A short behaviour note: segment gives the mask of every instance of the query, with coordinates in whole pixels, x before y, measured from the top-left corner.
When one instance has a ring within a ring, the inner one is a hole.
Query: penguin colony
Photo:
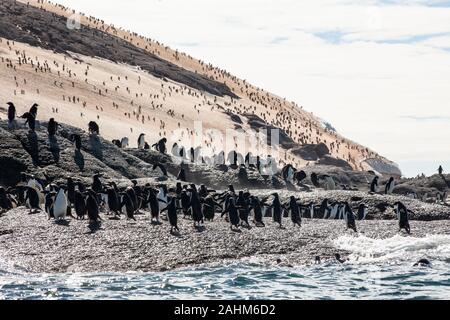
[[[293,196],[286,203],[282,203],[278,194],[274,193],[268,197],[260,198],[247,191],[236,192],[232,184],[225,192],[216,192],[203,185],[198,188],[195,184],[188,184],[182,168],[178,177],[179,182],[171,188],[163,185],[156,189],[149,184],[140,186],[136,180],[132,180],[132,185],[124,188],[118,188],[114,181],[104,184],[100,173],[93,175],[91,185],[87,186],[80,181],[68,177],[65,184],[56,184],[40,181],[33,176],[23,173],[21,182],[15,187],[7,189],[0,188],[0,209],[2,213],[18,206],[26,206],[32,214],[44,211],[49,219],[61,221],[69,217],[82,220],[87,219],[92,223],[99,223],[104,212],[110,219],[119,219],[123,216],[131,220],[135,220],[135,216],[146,212],[150,214],[152,223],[159,225],[162,218],[169,221],[172,233],[180,232],[178,225],[179,216],[192,220],[195,228],[205,228],[205,221],[214,221],[217,213],[228,222],[231,230],[236,231],[240,228],[265,227],[264,218],[271,217],[279,228],[283,228],[283,218],[289,217],[294,226],[301,227],[302,219],[320,219],[343,220],[348,228],[357,232],[356,221],[365,220],[368,214],[366,205],[362,204],[357,208],[356,215],[348,202],[331,202],[326,199],[320,204],[311,203],[305,204]],[[242,170],[254,164],[261,171],[260,158],[256,156],[256,162],[250,161],[252,155],[248,153],[245,158],[235,152],[230,152],[227,159],[230,166],[241,166]],[[300,184],[307,176],[304,171],[298,171],[290,164],[283,168],[281,175],[287,182]],[[397,215],[400,228],[410,234],[409,217],[410,211],[401,203],[397,203],[392,207]],[[315,186],[332,189],[336,187],[331,176],[313,174],[310,179]],[[35,121],[38,111],[38,104],[33,104],[29,111],[25,113],[25,123],[31,131],[35,130]],[[8,112],[9,127],[13,130],[17,125],[15,117],[16,111],[14,104],[10,102]],[[50,139],[57,134],[58,125],[53,118],[48,123],[48,135]],[[166,144],[168,140],[164,138],[151,146],[163,154],[167,152]],[[100,128],[96,122],[92,121],[88,123],[89,135],[100,135]],[[201,149],[190,148],[188,161],[199,161]],[[71,135],[75,149],[78,153],[83,149],[79,135]],[[395,185],[392,177],[385,186],[385,194],[391,194]],[[370,192],[378,192],[378,177],[375,177],[370,185]],[[183,147],[173,145],[178,157],[186,154]],[[160,169],[160,175],[167,175],[167,171],[162,164],[155,164],[154,169]],[[141,135],[138,142],[139,148],[146,148],[145,135]],[[116,145],[122,149],[123,144]],[[220,158],[224,159],[222,151]]]
[[[175,121],[167,121],[168,117],[179,120],[177,128],[184,128],[185,137],[193,138],[194,134],[185,121],[195,120],[183,112],[172,106],[171,98],[176,96],[195,97],[197,101],[191,105],[193,113],[200,116],[211,109],[241,116],[255,115],[268,124],[284,130],[297,144],[325,144],[332,155],[344,159],[356,169],[363,169],[360,164],[361,160],[379,157],[376,153],[343,138],[333,131],[323,128],[323,124],[313,115],[303,111],[294,103],[273,95],[259,88],[253,86],[246,81],[233,76],[228,72],[169,48],[161,43],[104,23],[103,21],[81,14],[81,23],[89,27],[107,33],[126,41],[137,47],[168,61],[205,76],[214,81],[225,84],[242,99],[211,97],[201,92],[183,85],[177,85],[170,82],[161,84],[159,90],[151,90],[150,94],[134,87],[132,81],[136,79],[138,87],[145,82],[140,76],[133,79],[124,75],[111,75],[98,82],[90,76],[91,70],[88,64],[83,72],[74,70],[85,66],[81,61],[71,61],[70,57],[65,57],[63,62],[55,60],[41,61],[12,41],[3,41],[12,54],[4,60],[9,69],[20,70],[31,66],[37,73],[58,74],[58,79],[53,84],[55,92],[60,90],[63,105],[69,102],[80,111],[80,122],[84,122],[86,116],[95,114],[97,123],[101,123],[109,108],[122,112],[131,133],[138,131],[132,121],[141,126],[151,122],[153,126],[159,125],[159,131],[154,133],[162,137],[174,129],[171,125]],[[104,105],[92,105],[88,98],[85,102],[82,97],[68,93],[71,87],[78,88],[80,84],[85,85],[105,101]],[[73,15],[73,11],[63,6],[45,1],[30,1],[29,5],[65,16]],[[288,150],[280,162],[293,163],[298,167],[303,166],[306,162]],[[22,78],[22,73],[18,72],[14,82],[17,88],[24,88],[25,92],[30,89],[21,83],[28,80]],[[112,98],[111,94],[128,97],[124,102]],[[52,107],[53,113],[60,115],[62,111]],[[164,111],[156,116],[150,110]],[[211,142],[205,135],[205,144],[210,146]]]

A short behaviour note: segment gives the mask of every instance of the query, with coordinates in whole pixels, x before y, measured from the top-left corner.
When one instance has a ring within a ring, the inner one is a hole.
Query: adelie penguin
[[[222,212],[222,218],[228,212],[228,216],[231,230],[235,231],[239,230],[239,224],[240,222],[238,210],[236,207],[234,198],[230,197],[227,208]]]
[[[145,142],[146,144],[145,138],[145,134],[143,133],[142,132],[139,136],[137,143],[138,147],[138,149],[144,149],[145,147]]]
[[[50,118],[49,123],[48,121],[47,129],[49,137],[52,137],[56,135],[57,131],[58,123],[53,119],[55,118]]]
[[[250,199],[250,205],[253,211],[253,215],[254,219],[253,221],[257,228],[258,227],[265,227],[265,225],[263,221],[262,205],[260,201],[256,196],[252,196]]]
[[[94,135],[98,135],[100,134],[99,131],[99,127],[97,123],[93,121],[91,121],[90,123],[89,121],[88,127],[88,131],[89,133]]]
[[[294,225],[301,227],[301,218],[300,207],[298,203],[297,204],[297,199],[293,196],[291,196],[290,199],[289,203],[286,208],[286,209],[290,211],[291,215],[291,220]]]
[[[349,204],[348,203],[344,203],[344,216],[347,226],[348,229],[352,229],[355,232],[357,232],[355,217],[353,212]]]
[[[379,190],[378,180],[379,180],[378,176],[375,176],[372,181],[370,185],[370,192],[375,193],[377,193]]]
[[[31,113],[27,112],[22,115],[21,118],[26,119],[25,124],[28,124],[28,126],[31,131],[35,131],[35,118]]]
[[[395,186],[394,178],[392,177],[391,177],[385,187],[385,194],[388,195],[392,194],[393,190]]]
[[[116,191],[113,187],[109,187],[106,192],[107,192],[107,199],[109,211],[114,213],[114,217],[117,217],[121,215],[121,206],[122,208],[119,198],[119,196]]]
[[[99,208],[97,196],[93,190],[89,189],[87,192],[86,205],[87,209],[87,213],[89,220],[90,223],[98,223],[100,219],[99,212]]]
[[[167,214],[169,222],[171,226],[170,234],[174,234],[174,230],[178,232],[180,232],[177,223],[178,220],[177,211],[182,208],[178,208],[176,202],[176,198],[174,197],[169,197],[168,200],[168,204],[161,212],[167,211]]]
[[[14,123],[16,115],[16,109],[13,103],[11,102],[9,102],[7,103],[8,107],[8,128],[11,129],[14,127]]]
[[[31,108],[30,107],[29,113],[33,115],[36,120],[37,117],[38,107],[39,105],[35,103],[34,103]]]
[[[122,196],[122,200],[121,207],[125,206],[125,208],[127,219],[136,220],[134,216],[135,208],[133,201],[130,196],[128,192],[121,194]],[[128,188],[127,191],[130,189],[132,188]]]
[[[192,218],[194,222],[194,227],[200,227],[202,226],[204,222],[204,218],[202,212],[200,200],[198,194],[198,192],[195,185],[191,185],[191,190],[190,188],[191,193],[190,202],[190,208],[192,216]]]
[[[215,209],[217,206],[220,210],[221,209],[221,205],[215,201],[213,197],[210,195],[208,195],[203,199],[202,204],[202,211],[203,215],[207,221],[213,221],[215,216]]]
[[[66,196],[65,191],[63,187],[60,187],[60,188],[56,196],[53,208],[53,211],[55,220],[59,221],[60,220],[64,220],[68,214],[71,215],[70,212],[70,206]]]
[[[368,207],[364,204],[360,204],[359,209],[358,207],[358,212],[357,216],[359,221],[365,220],[367,215],[367,211]]]
[[[273,196],[274,198],[271,205],[268,207],[272,208],[273,212],[273,218],[274,222],[278,223],[280,228],[283,228],[282,223],[282,205],[280,201],[278,193],[274,193]]]
[[[249,209],[248,204],[243,191],[240,191],[236,202],[236,206],[238,207],[239,216],[241,223],[245,223],[245,227],[250,228],[251,228],[248,220],[249,214]]]
[[[400,230],[404,229],[409,235],[411,233],[409,221],[409,210],[400,202],[396,202],[394,205],[394,209],[397,215],[397,216],[399,223],[399,228]]]
[[[74,207],[77,218],[78,219],[82,219],[83,221],[87,213],[87,207],[85,198],[83,194],[78,190],[77,189],[74,193]]]
[[[166,148],[167,139],[165,138],[163,138],[160,140],[155,144],[152,146],[156,148],[156,150],[163,154],[166,154],[167,149]]]
[[[25,194],[24,201],[26,205],[30,210],[30,214],[32,214],[42,210],[40,206],[40,201],[39,190],[38,192],[35,188],[28,186],[24,186]]]

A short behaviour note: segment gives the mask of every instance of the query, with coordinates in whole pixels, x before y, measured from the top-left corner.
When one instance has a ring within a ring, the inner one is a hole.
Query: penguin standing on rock
[[[16,115],[16,109],[13,103],[11,102],[9,102],[7,103],[8,107],[8,125],[9,129],[12,129],[14,127],[14,123]]]
[[[363,221],[361,220],[365,220],[367,215],[367,211],[368,207],[364,204],[361,204],[358,209],[358,215],[357,213],[358,220]]]
[[[58,125],[54,118],[50,118],[47,128],[49,137],[52,137],[56,135]]]
[[[375,193],[377,193],[379,190],[378,180],[379,180],[378,176],[375,176],[372,181],[370,187],[370,192]]]
[[[37,117],[38,108],[37,108],[39,105],[35,103],[34,103],[31,108],[30,107],[29,113],[33,115],[34,119],[38,118]]]
[[[34,188],[29,186],[25,186],[24,188],[25,192],[24,202],[30,210],[30,214],[36,213],[40,211],[41,212],[39,191],[38,191]]]
[[[99,127],[97,123],[93,121],[91,121],[90,123],[89,121],[88,128],[88,132],[91,134],[95,135],[99,135]]]
[[[25,124],[28,124],[28,126],[31,131],[35,131],[35,118],[31,113],[27,112],[21,116],[22,119],[26,119]]]
[[[240,222],[238,210],[236,207],[235,203],[235,199],[232,197],[230,197],[227,208],[222,212],[222,218],[227,212],[228,214],[230,225],[230,230],[235,231],[239,230],[239,222]]]
[[[395,186],[394,178],[392,177],[391,177],[385,187],[385,194],[387,195],[392,194],[393,190]]]
[[[142,132],[139,136],[137,144],[138,145],[138,149],[144,149],[145,147],[145,142],[146,144],[145,138],[145,134],[143,133]]]
[[[55,218],[54,213],[54,206],[55,200],[57,193],[54,191],[49,191],[45,196],[45,205],[44,207],[48,217],[48,220],[52,219],[50,218]]]
[[[129,193],[127,192],[121,194],[122,198],[122,200],[121,207],[125,206],[126,211],[127,219],[130,219],[136,221],[135,216],[134,218],[135,206],[132,199],[131,198]],[[129,191],[130,187],[126,190]]]

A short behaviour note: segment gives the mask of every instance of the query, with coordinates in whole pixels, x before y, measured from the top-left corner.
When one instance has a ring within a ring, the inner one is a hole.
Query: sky
[[[89,0],[56,0],[61,4],[146,36],[219,67],[268,91],[296,102],[307,110],[329,122],[343,135],[374,150],[399,164],[405,176],[435,173],[440,164],[450,172],[450,1],[425,0],[301,0],[126,0],[93,1]]]

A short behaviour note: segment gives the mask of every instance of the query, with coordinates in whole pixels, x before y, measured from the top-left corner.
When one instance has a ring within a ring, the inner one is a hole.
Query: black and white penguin
[[[352,229],[355,232],[357,232],[355,217],[353,212],[350,206],[346,201],[344,204],[344,218],[346,222],[347,226],[348,229]]]
[[[190,198],[186,190],[182,190],[180,195],[180,199],[182,210],[184,217],[185,218],[190,215]]]
[[[385,194],[387,195],[392,194],[393,190],[395,186],[395,182],[393,177],[391,177],[387,183],[385,187]]]
[[[157,197],[159,204],[160,211],[166,207],[168,203],[168,190],[166,185],[161,185],[159,189],[159,191]]]
[[[74,207],[77,218],[78,219],[84,219],[87,213],[87,207],[84,195],[79,190],[75,190],[74,195]]]
[[[369,208],[364,204],[360,204],[360,206],[358,208],[358,212],[357,217],[359,221],[365,220],[368,212],[367,209]]]
[[[194,227],[201,227],[204,223],[204,219],[201,206],[201,203],[199,198],[197,189],[195,185],[191,184],[191,188],[190,189],[191,193],[190,202],[190,208],[192,216],[192,218],[194,222]]]
[[[379,190],[379,183],[378,185],[379,177],[377,176],[375,176],[372,181],[370,185],[370,192],[375,193],[377,193]]]
[[[50,118],[47,128],[49,137],[55,136],[57,131],[58,124],[57,123],[54,119],[55,118]]]
[[[24,201],[26,205],[30,210],[30,214],[35,213],[42,210],[40,204],[40,198],[39,194],[40,192],[34,188],[29,186],[25,186],[24,189],[25,192]]]
[[[156,149],[158,151],[163,154],[166,154],[167,149],[166,147],[167,139],[165,138],[161,138],[157,143],[153,145]]]
[[[48,219],[55,218],[54,213],[54,205],[57,192],[53,191],[49,191],[45,196],[45,205],[44,207],[47,214]]]
[[[319,218],[326,219],[327,219],[330,212],[329,201],[328,199],[324,199],[321,204],[319,210]]]
[[[65,191],[63,187],[60,187],[60,188],[56,196],[53,208],[53,211],[55,220],[64,220],[66,217],[70,208]]]
[[[405,229],[405,230],[408,234],[412,233],[410,232],[409,215],[409,211],[405,206],[404,204],[400,202],[396,202],[394,205],[394,209],[397,215],[397,216],[399,223],[399,228],[400,230]]]
[[[95,192],[93,190],[89,189],[87,192],[86,205],[88,218],[91,223],[98,223],[100,219],[99,210],[99,206],[97,196]]]
[[[208,195],[203,199],[202,204],[202,211],[204,218],[208,221],[213,221],[215,217],[215,209],[217,206],[220,210],[221,209],[221,205],[214,200],[213,196],[209,195]]]
[[[131,188],[129,188],[128,187],[127,192],[121,194],[122,198],[121,208],[125,206],[125,210],[127,218],[127,219],[136,220],[134,216],[134,215],[136,208],[133,200],[128,192]]]
[[[12,127],[14,120],[15,122],[16,113],[16,109],[13,103],[11,102],[9,102],[7,103],[8,107],[8,123],[10,127]]]
[[[290,211],[291,216],[291,220],[295,227],[295,225],[301,227],[301,220],[300,207],[298,203],[297,204],[297,199],[293,196],[291,196],[290,199],[288,206],[285,208]]]
[[[250,204],[251,208],[253,211],[253,220],[254,224],[258,227],[265,227],[265,225],[263,221],[263,206],[257,196],[252,196],[250,199]]]
[[[27,112],[21,116],[22,119],[26,119],[25,124],[28,124],[28,126],[31,131],[35,131],[35,123],[36,119],[35,118],[31,113]]]
[[[273,218],[274,222],[278,223],[280,228],[282,228],[282,205],[280,201],[278,193],[274,193],[273,196],[274,198],[271,205],[269,206],[272,208],[273,212]]]
[[[147,188],[148,196],[146,203],[147,201],[148,208],[151,214],[152,223],[153,222],[159,223],[159,217],[160,213],[159,208],[159,202],[157,198],[157,192],[155,189],[151,188]]]
[[[129,147],[129,138],[127,137],[123,137],[120,142],[120,148],[124,149]]]
[[[91,134],[97,135],[101,134],[99,132],[99,128],[98,124],[94,121],[90,121],[88,125],[88,132]]]
[[[173,234],[174,230],[178,232],[180,232],[179,228],[178,227],[178,220],[177,211],[181,208],[177,208],[176,199],[175,197],[170,197],[168,198],[168,202],[167,206],[160,212],[167,211],[167,214],[169,222],[171,226],[171,228],[170,233]]]
[[[121,214],[121,210],[122,206],[117,192],[114,187],[109,187],[106,192],[107,192],[107,200],[109,211],[114,213],[115,216],[120,216]]]
[[[250,225],[248,220],[249,216],[249,211],[250,211],[247,200],[246,199],[243,191],[240,191],[237,198],[236,205],[238,209],[239,216],[241,224],[245,222],[245,227],[250,228]]]
[[[103,185],[100,179],[101,175],[101,174],[98,173],[93,176],[93,181],[91,187],[92,190],[96,193],[101,193],[103,190]]]
[[[146,144],[145,138],[145,134],[143,133],[142,132],[139,136],[137,143],[138,147],[138,149],[144,149],[145,147],[145,142]]]
[[[233,230],[239,230],[239,224],[240,222],[238,210],[236,207],[235,203],[235,199],[232,197],[230,197],[227,207],[222,213],[222,217],[226,214],[228,213],[228,216],[230,224],[230,229]]]
[[[228,155],[227,160],[230,166],[237,166],[238,162],[238,156],[237,152],[233,150],[234,151],[230,151]]]
[[[113,145],[114,144],[116,147],[121,148],[122,148],[121,141],[116,139],[115,139],[111,141]]]
[[[38,108],[39,105],[35,103],[34,103],[31,108],[30,107],[29,113],[33,115],[34,119],[36,119],[37,118]]]

